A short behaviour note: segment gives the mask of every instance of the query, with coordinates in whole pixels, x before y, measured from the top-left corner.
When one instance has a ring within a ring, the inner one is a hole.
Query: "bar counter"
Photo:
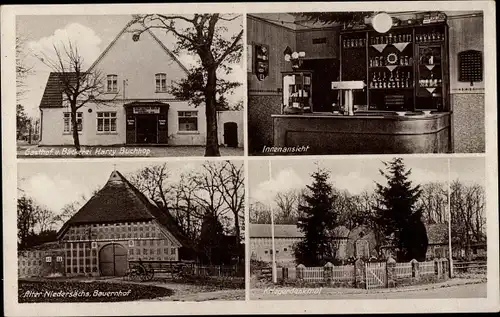
[[[437,112],[426,115],[422,113],[409,113],[403,116],[393,112],[358,112],[351,116],[338,115],[330,113],[286,114],[272,115],[274,147],[290,147],[309,146],[308,151],[301,153],[307,155],[326,154],[393,154],[416,153],[451,153],[451,112]]]

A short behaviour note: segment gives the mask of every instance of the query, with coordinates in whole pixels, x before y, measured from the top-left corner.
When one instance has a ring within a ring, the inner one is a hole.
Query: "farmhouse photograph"
[[[124,163],[116,164],[84,162],[62,164],[44,163],[43,170],[38,163],[20,163],[17,208],[19,302],[100,301],[129,301],[143,299],[201,301],[210,299],[229,300],[244,300],[244,192],[243,163],[239,161],[146,163]],[[109,296],[94,294],[94,289],[105,293],[130,291],[124,295]],[[79,293],[74,296],[57,296],[58,291]]]
[[[160,14],[121,16],[92,15],[86,16],[18,16],[17,21],[16,49],[17,59],[17,105],[18,155],[22,157],[72,156],[106,156],[104,149],[125,148],[112,155],[129,156],[198,156],[243,155],[243,81],[241,61],[242,49],[242,15],[197,14],[190,16],[172,16]],[[197,50],[201,42],[205,49]],[[204,30],[198,34],[194,29]],[[54,148],[60,152],[49,152]]]
[[[310,160],[262,160],[249,162],[249,246],[251,299],[279,299],[467,298],[486,297],[486,264],[485,163],[483,158],[366,158]]]

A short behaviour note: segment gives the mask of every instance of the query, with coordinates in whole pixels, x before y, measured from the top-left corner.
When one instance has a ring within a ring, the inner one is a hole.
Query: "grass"
[[[19,280],[18,287],[18,299],[19,303],[56,302],[111,302],[132,301],[142,299],[153,299],[159,297],[173,296],[173,290],[161,287],[146,285],[135,284],[100,282],[95,281],[89,282],[65,281],[57,280],[31,281]]]

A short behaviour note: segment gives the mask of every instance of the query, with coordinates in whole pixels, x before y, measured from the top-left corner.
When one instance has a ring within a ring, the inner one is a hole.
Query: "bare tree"
[[[162,163],[164,164],[145,167],[129,177],[130,181],[136,188],[161,207],[169,208],[170,203],[167,197],[171,188],[166,183],[171,174],[166,165],[166,163]]]
[[[219,190],[228,209],[232,212],[234,219],[234,233],[238,242],[241,240],[241,227],[244,223],[244,174],[242,165],[238,167],[233,163],[229,161],[225,161],[220,167],[218,176],[220,185]]]
[[[25,46],[25,39],[19,36],[16,36],[16,41],[15,45],[16,51],[16,98],[18,103],[26,91],[26,87],[25,82],[27,76],[33,72],[33,67],[26,64],[26,55],[27,57]]]
[[[486,242],[486,238],[485,229],[486,223],[484,210],[485,206],[485,194],[484,187],[476,184],[472,185],[466,185],[457,180],[451,184],[451,210],[452,242],[457,245],[459,249],[465,251],[465,255],[469,260],[472,255],[471,245],[475,243],[482,243]]]
[[[77,111],[89,103],[93,103],[98,105],[111,103],[117,97],[118,92],[111,98],[104,99],[105,87],[105,79],[100,71],[96,69],[84,70],[84,59],[80,54],[77,46],[70,41],[67,45],[62,44],[62,50],[53,45],[53,49],[56,57],[52,58],[43,53],[35,56],[57,74],[59,82],[64,104],[69,104],[71,113],[71,125],[74,145],[78,153],[80,153],[79,128],[79,124],[77,118]]]
[[[260,202],[256,201],[249,204],[249,219],[250,223],[255,224],[269,224],[271,223],[270,214],[270,207]]]
[[[423,218],[426,223],[443,223],[447,221],[447,191],[444,183],[432,182],[422,185],[422,194],[419,199],[418,204],[423,210]]]
[[[289,191],[278,192],[276,195],[274,200],[278,208],[277,219],[277,223],[288,224],[295,224],[297,220],[298,216],[297,212],[298,212],[299,190],[287,190]]]
[[[220,156],[217,128],[217,92],[224,101],[224,93],[239,85],[238,83],[218,80],[217,75],[218,68],[227,72],[231,70],[228,63],[240,61],[243,46],[242,42],[243,28],[226,39],[227,28],[219,24],[224,21],[232,21],[242,16],[238,15],[203,14],[185,15],[147,14],[134,16],[133,22],[139,25],[139,29],[134,31],[137,40],[140,34],[150,29],[160,29],[175,36],[177,40],[175,52],[184,51],[198,55],[201,61],[201,66],[196,68],[173,92],[175,94],[198,105],[204,101],[207,124],[207,131],[205,156]],[[179,27],[178,22],[189,26],[185,28]]]

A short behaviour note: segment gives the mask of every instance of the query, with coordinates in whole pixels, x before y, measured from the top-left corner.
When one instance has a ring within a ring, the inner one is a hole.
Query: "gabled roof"
[[[94,63],[90,66],[89,71],[91,71],[106,55],[114,45],[120,37],[128,31],[129,27],[133,25],[133,21],[130,21],[120,32],[108,46],[101,54]],[[152,37],[162,48],[181,68],[186,74],[189,74],[189,71],[182,63],[173,52],[168,49],[154,34],[150,29],[144,31],[152,36]],[[142,26],[143,28],[147,28],[143,25]]]
[[[148,221],[155,220],[177,239],[182,246],[191,247],[189,240],[184,235],[170,214],[162,211],[133,185],[118,171],[113,171],[108,181],[103,188],[96,193],[79,211],[64,224],[58,234],[58,238],[62,237],[65,231],[72,225],[87,224],[108,223],[127,222]]]
[[[61,77],[64,73],[56,72],[50,72],[45,89],[39,106],[41,108],[58,108],[63,107],[63,88],[61,82]],[[64,75],[75,77],[75,73],[69,72]]]

